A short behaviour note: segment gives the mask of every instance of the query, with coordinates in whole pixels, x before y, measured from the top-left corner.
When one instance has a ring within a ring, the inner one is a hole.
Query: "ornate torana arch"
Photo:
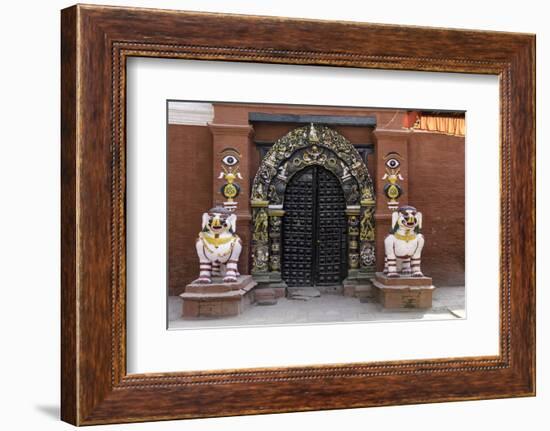
[[[262,161],[253,182],[251,193],[251,204],[253,211],[253,230],[252,241],[253,263],[253,274],[261,276],[270,273],[270,280],[274,281],[280,273],[280,235],[282,219],[284,215],[283,205],[286,187],[293,175],[308,166],[319,165],[332,172],[340,181],[347,202],[348,232],[348,246],[349,278],[361,275],[370,275],[374,272],[375,258],[374,230],[375,226],[374,217],[375,202],[373,184],[366,165],[352,143],[336,131],[326,126],[312,125],[296,128],[275,142]]]
[[[342,183],[345,196],[348,205],[360,205],[361,200],[374,201],[373,185],[366,166],[358,152],[348,140],[330,127],[309,125],[295,129],[276,141],[264,158],[254,179],[251,193],[252,201],[267,201],[272,205],[282,204],[284,200],[284,192],[289,179],[293,174],[305,167],[313,164],[320,165],[333,172]]]

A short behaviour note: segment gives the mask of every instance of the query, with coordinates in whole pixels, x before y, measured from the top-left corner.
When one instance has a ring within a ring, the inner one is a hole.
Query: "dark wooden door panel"
[[[322,168],[317,168],[317,224],[317,239],[316,246],[317,256],[316,285],[337,285],[342,282],[347,265],[346,258],[346,250],[347,246],[346,237],[346,218],[345,213],[346,205],[344,195],[338,179],[330,172]]]
[[[285,194],[285,213],[283,225],[283,256],[282,275],[288,286],[310,286],[314,285],[313,276],[313,262],[314,252],[313,241],[314,227],[312,221],[314,217],[314,177],[315,173],[313,168],[307,168],[295,175],[290,181]]]
[[[289,287],[338,285],[342,282],[347,268],[346,253],[347,246],[346,235],[345,199],[338,179],[322,167],[312,166],[304,169],[293,177],[287,187],[285,195],[285,214],[283,224],[283,255],[282,276]]]

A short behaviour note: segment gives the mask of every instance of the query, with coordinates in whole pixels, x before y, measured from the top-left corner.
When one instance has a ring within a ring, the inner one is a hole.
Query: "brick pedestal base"
[[[428,309],[432,307],[432,294],[436,287],[432,285],[432,279],[429,277],[407,277],[389,278],[380,272],[377,272],[375,277],[372,282],[379,302],[384,309]]]
[[[235,316],[241,314],[248,306],[254,302],[254,289],[257,284],[250,275],[243,275],[238,277],[236,283],[223,283],[221,279],[214,278],[211,284],[203,284],[194,282],[186,286],[184,293],[179,295],[183,300],[183,318],[212,317],[220,317]]]

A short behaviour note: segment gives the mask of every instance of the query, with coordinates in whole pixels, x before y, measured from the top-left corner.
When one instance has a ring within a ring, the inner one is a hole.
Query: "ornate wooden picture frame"
[[[78,425],[330,409],[525,396],[535,395],[535,35],[339,22],[77,5],[62,11],[61,41],[62,45],[62,184],[62,383],[61,416],[64,421]],[[132,56],[300,65],[323,65],[377,69],[452,72],[498,75],[500,84],[501,219],[500,224],[500,354],[496,356],[339,364],[275,368],[145,374],[126,373],[126,272],[125,249],[126,135],[126,60]]]

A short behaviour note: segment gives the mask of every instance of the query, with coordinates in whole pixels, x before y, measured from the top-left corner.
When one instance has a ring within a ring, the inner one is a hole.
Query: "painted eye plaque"
[[[391,158],[386,161],[386,166],[391,169],[395,169],[399,167],[400,165],[400,161],[395,158]]]
[[[233,166],[239,163],[239,159],[234,155],[228,154],[229,155],[225,155],[222,159],[222,163],[223,163],[227,166]]]
[[[240,152],[236,149],[231,147],[227,147],[221,151],[221,160],[222,164],[228,167],[231,167],[236,165],[240,163],[241,156]]]

